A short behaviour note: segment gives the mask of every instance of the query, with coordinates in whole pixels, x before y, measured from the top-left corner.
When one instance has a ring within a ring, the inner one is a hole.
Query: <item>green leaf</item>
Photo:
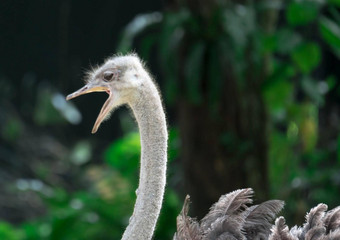
[[[300,45],[295,49],[291,55],[293,61],[297,66],[301,72],[307,74],[309,73],[317,67],[320,62],[321,58],[321,52],[320,48],[317,44],[312,42],[307,42],[309,43],[304,43]]]
[[[139,160],[140,156],[140,138],[138,132],[133,132],[117,140],[111,144],[104,154],[104,158],[109,164],[115,168],[120,171],[123,176],[129,177],[136,173],[138,169]]]
[[[159,44],[159,54],[162,61],[160,65],[164,68],[165,86],[165,92],[166,100],[168,104],[174,104],[179,94],[179,83],[178,79],[179,67],[178,61],[179,57],[177,51],[183,41],[182,40],[184,33],[183,24],[189,20],[191,16],[187,11],[183,10],[175,13],[171,12],[166,12],[164,15],[164,19],[162,25],[162,30],[159,41],[162,44]]]
[[[13,116],[11,116],[3,125],[1,129],[1,136],[5,139],[10,142],[16,142],[22,135],[24,129],[23,126],[22,122],[17,118]]]
[[[298,157],[296,153],[294,152],[291,141],[288,140],[286,135],[280,131],[273,131],[270,135],[270,139],[269,141],[270,145],[268,153],[269,159],[269,174],[270,182],[273,183],[273,191],[279,192],[278,188],[282,188],[282,187],[287,185],[296,174],[297,169]],[[284,172],[289,174],[281,174]]]
[[[300,113],[301,119],[299,127],[300,131],[300,135],[302,146],[303,151],[306,153],[311,152],[315,147],[317,142],[318,136],[318,108],[314,103],[306,102],[301,105],[301,109]]]
[[[182,10],[184,11],[174,12],[166,12],[164,15],[162,25],[162,33],[161,31],[159,42],[161,42],[160,47],[160,55],[162,60],[165,61],[168,59],[169,55],[173,55],[174,49],[176,49],[178,45],[181,41],[184,33],[183,25],[187,22],[192,18],[189,12]]]
[[[277,32],[276,36],[277,38],[277,51],[280,53],[285,54],[289,53],[298,45],[302,42],[302,38],[297,32],[293,31],[290,29],[279,29]]]
[[[16,240],[23,239],[23,234],[21,230],[16,229],[12,226],[9,224],[5,222],[0,222],[0,239],[12,240]]]
[[[42,87],[38,89],[37,104],[36,104],[33,117],[35,122],[39,125],[48,125],[61,123],[65,122],[65,118],[61,115],[66,115],[62,114],[63,108],[62,106],[61,108],[60,101],[60,95],[56,98],[55,99],[56,94],[54,93],[53,92],[51,88],[43,86],[44,87]],[[68,104],[62,96],[62,100],[61,104],[64,104],[67,109]],[[74,113],[79,117],[81,118],[81,116],[77,114],[77,110],[73,109],[75,112],[71,113],[72,116]]]
[[[81,141],[76,144],[76,145],[72,150],[71,154],[70,155],[70,160],[76,165],[82,165],[86,163],[91,159],[92,153],[91,144],[90,146],[89,142],[83,141]]]
[[[249,41],[249,37],[256,29],[256,14],[254,8],[244,5],[242,7],[236,6],[233,8],[227,9],[224,14],[224,19],[225,19],[222,23],[225,31],[230,37],[232,41],[237,47],[244,48]]]
[[[328,18],[324,17],[321,17],[319,23],[319,28],[322,37],[325,41],[334,51],[338,58],[340,58],[340,26],[336,23]]]
[[[291,82],[283,79],[282,80],[274,82],[263,91],[264,97],[268,106],[273,114],[280,114],[292,100],[292,98],[293,86]]]
[[[209,104],[211,111],[213,114],[217,114],[217,106],[221,99],[222,89],[222,71],[220,54],[223,54],[223,50],[221,48],[219,43],[218,43],[211,45],[208,54],[207,68],[208,74],[208,98]]]
[[[152,51],[151,52],[152,47],[156,45],[158,38],[158,32],[157,34],[153,34],[151,33],[143,38],[141,42],[140,55],[141,55],[143,59],[150,59],[150,55]]]
[[[302,80],[302,88],[306,95],[311,99],[317,104],[320,105],[324,103],[324,99],[321,92],[320,93],[319,89],[317,85],[317,82],[313,79],[307,76],[305,76]]]
[[[329,91],[333,89],[336,85],[337,81],[337,78],[333,75],[328,76],[325,80],[326,84],[327,83]]]
[[[286,12],[286,16],[288,23],[294,26],[298,26],[305,25],[313,21],[314,21],[318,14],[318,9],[319,11],[318,5],[316,2],[308,0],[303,0],[305,1],[301,1],[297,2],[293,1],[288,5],[288,8]]]
[[[327,0],[328,3],[331,4],[335,5],[339,7],[340,7],[340,0]]]
[[[340,163],[340,135],[338,135],[337,142],[337,159],[339,165]]]
[[[284,63],[278,62],[274,66],[274,71],[264,83],[262,86],[262,92],[265,100],[268,105],[267,105],[273,114],[279,116],[284,112],[288,105],[290,105],[293,99],[293,85],[289,78],[293,77],[296,74],[293,66]]]
[[[136,36],[146,30],[146,29],[159,24],[162,20],[163,19],[163,15],[159,12],[153,12],[153,13],[138,15],[127,25],[121,37],[121,39],[118,44],[118,51],[125,53],[131,50],[132,48],[133,41]]]
[[[203,63],[204,59],[203,59],[205,51],[206,48],[204,43],[200,41],[193,44],[189,51],[188,57],[186,62],[185,73],[186,93],[189,100],[193,103],[198,104],[201,102],[202,98],[201,88],[201,84],[203,77],[202,73],[204,68]]]
[[[173,128],[170,128],[169,131],[168,149],[168,159],[169,163],[170,163],[178,158],[180,145],[179,133],[178,133],[177,129]]]
[[[339,24],[340,22],[340,13],[337,7],[331,6],[328,9],[328,10],[330,14],[331,15],[326,15],[328,16],[333,19],[333,20]]]

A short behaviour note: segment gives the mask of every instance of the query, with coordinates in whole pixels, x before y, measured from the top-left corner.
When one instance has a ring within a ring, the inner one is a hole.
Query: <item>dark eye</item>
[[[113,80],[114,74],[113,72],[104,72],[103,77],[105,81],[109,81]]]

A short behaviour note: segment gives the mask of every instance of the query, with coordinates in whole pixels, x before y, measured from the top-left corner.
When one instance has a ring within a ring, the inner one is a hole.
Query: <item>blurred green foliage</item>
[[[222,69],[227,66],[223,64],[231,61],[233,70],[241,87],[247,84],[247,64],[249,60],[255,65],[252,74],[259,74],[264,58],[270,55],[268,76],[263,81],[261,91],[269,116],[269,170],[271,195],[283,199],[287,202],[285,213],[292,220],[300,219],[309,208],[319,202],[324,202],[332,206],[339,205],[340,185],[340,137],[337,132],[336,143],[330,141],[325,144],[321,141],[319,125],[320,111],[326,102],[325,97],[338,86],[338,79],[331,73],[322,78],[316,73],[323,63],[325,48],[340,58],[340,0],[320,1],[304,0],[300,1],[291,0],[277,5],[260,6],[253,3],[222,5],[214,11],[207,25],[202,25],[199,17],[191,12],[184,6],[176,10],[140,15],[127,26],[120,42],[119,51],[126,52],[133,48],[135,38],[142,35],[138,51],[146,59],[150,58],[152,49],[156,46],[160,57],[160,64],[165,77],[165,102],[173,105],[181,93],[190,101],[199,105],[206,96],[213,111],[222,94],[220,85],[224,78]],[[16,189],[15,191],[34,191],[43,202],[47,210],[45,216],[14,226],[4,222],[0,222],[0,239],[17,240],[30,240],[119,239],[127,223],[132,212],[138,178],[140,147],[139,135],[135,132],[129,132],[123,137],[111,143],[101,157],[106,163],[90,163],[94,156],[91,144],[85,140],[80,140],[73,146],[69,146],[69,154],[59,162],[69,162],[82,170],[80,174],[85,180],[86,186],[73,191],[67,190],[65,185],[46,184],[47,193],[30,189]],[[180,148],[178,132],[171,127],[169,147],[169,182],[162,211],[154,239],[171,239],[175,230],[175,222],[181,203],[172,185],[178,177],[175,161],[179,154]],[[36,103],[31,120],[37,126],[49,126],[81,119],[79,113],[72,104],[63,102],[53,90],[42,87],[38,90]],[[24,136],[26,127],[16,114],[9,111],[6,116],[0,116],[4,123],[1,127],[1,137],[9,146]],[[281,23],[272,31],[263,31],[262,26],[256,24],[256,17],[262,13],[263,8],[284,13]],[[187,53],[184,66],[179,66],[178,59],[183,48],[181,43],[188,32],[194,43],[184,49]],[[3,94],[0,98],[2,107],[12,109],[1,101],[14,87],[10,85],[10,81],[0,79],[0,84]],[[202,93],[200,77],[203,73],[208,80],[208,94]],[[40,176],[44,182],[49,176],[48,167],[39,165],[41,171]],[[226,134],[221,140],[228,144],[233,144],[233,136]],[[180,68],[184,68],[184,85],[179,80]],[[237,147],[241,148],[248,143],[241,144]],[[201,72],[206,65],[207,72]]]
[[[20,230],[16,229],[9,224],[5,222],[0,222],[0,237],[1,239],[12,240],[18,240],[23,239],[23,232]]]
[[[24,223],[19,227],[14,227],[6,223],[0,223],[0,235],[1,239],[18,240],[28,240],[39,239],[46,240],[59,239],[69,240],[80,239],[119,239],[129,221],[133,209],[135,198],[135,192],[138,182],[140,150],[139,132],[131,132],[122,138],[112,143],[105,152],[103,158],[111,168],[100,165],[90,165],[84,170],[84,174],[88,176],[88,186],[87,191],[78,191],[70,193],[61,188],[51,188],[49,194],[40,194],[48,210],[47,214],[40,219]],[[158,239],[168,239],[172,238],[176,225],[175,221],[181,205],[179,200],[173,189],[169,188],[166,191],[163,209],[155,236]],[[170,146],[176,146],[177,135],[175,130],[170,131],[169,156],[169,161],[172,162],[177,155],[178,149]],[[81,159],[88,155],[87,151],[90,149],[86,144],[80,142],[75,148],[74,153],[71,154],[71,159],[75,159],[74,155],[79,155]],[[76,160],[74,164],[79,165],[83,160]],[[32,189],[20,187],[25,191],[32,191]]]

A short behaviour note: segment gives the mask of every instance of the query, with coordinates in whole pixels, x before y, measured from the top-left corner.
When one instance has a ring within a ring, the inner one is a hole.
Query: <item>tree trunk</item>
[[[265,200],[268,196],[267,161],[267,137],[266,132],[267,118],[260,92],[255,89],[250,92],[240,94],[236,94],[237,90],[229,86],[224,89],[223,106],[217,118],[212,116],[210,107],[207,103],[197,106],[185,100],[180,101],[178,108],[178,113],[179,125],[182,143],[181,154],[184,167],[185,189],[192,198],[192,209],[195,215],[201,217],[206,214],[209,207],[218,200],[221,195],[239,188],[252,187],[256,192],[256,199]],[[226,83],[233,85],[233,79],[226,79]]]
[[[217,114],[212,114],[211,107],[207,98],[203,97],[203,102],[199,104],[190,102],[185,96],[180,99],[177,106],[179,128],[182,142],[181,149],[181,155],[184,171],[184,183],[185,193],[191,194],[192,202],[192,215],[200,218],[206,214],[210,206],[219,199],[221,195],[240,188],[252,187],[255,191],[257,200],[262,201],[267,199],[269,190],[267,164],[268,160],[267,131],[268,122],[266,110],[262,96],[261,89],[262,84],[268,73],[268,64],[270,56],[264,56],[260,69],[255,69],[259,74],[254,74],[255,67],[251,61],[247,64],[246,83],[240,88],[238,79],[226,70],[222,81],[222,94],[219,100]],[[259,22],[263,22],[262,27],[270,32],[276,21],[276,16],[275,12],[263,14]],[[187,38],[182,51],[182,60],[186,58],[185,50],[191,43]],[[202,93],[206,92],[207,80],[202,79]],[[229,62],[225,69],[233,69],[232,63]],[[209,18],[208,12],[195,9],[196,13],[204,12]],[[206,68],[209,64],[203,64]],[[207,68],[203,72],[208,72]]]

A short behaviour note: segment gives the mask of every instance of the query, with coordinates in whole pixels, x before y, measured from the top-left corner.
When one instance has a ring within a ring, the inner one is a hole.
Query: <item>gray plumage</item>
[[[275,224],[271,230],[272,232],[269,237],[269,240],[298,240],[298,238],[293,236],[289,231],[289,228],[286,226],[284,217],[280,217],[276,219]]]
[[[220,197],[219,201],[212,206],[209,212],[199,223],[188,216],[188,208],[187,201],[185,201],[182,211],[179,218],[177,218],[177,225],[178,231],[173,239],[180,240],[200,239],[205,240],[243,240],[247,239],[252,240],[268,239],[268,238],[272,224],[269,222],[273,221],[276,215],[283,207],[283,202],[278,200],[273,200],[265,202],[261,204],[249,207],[252,202],[253,190],[249,188],[247,189],[240,189]],[[194,238],[188,238],[189,235],[193,235],[192,231],[194,228]],[[191,231],[187,233],[184,231]]]
[[[270,230],[272,226],[272,222],[276,217],[276,216],[282,209],[284,205],[284,202],[279,200],[271,200],[263,203],[259,205],[252,206],[245,211],[248,215],[245,220],[244,229],[245,230],[247,239],[252,240],[266,239],[271,234]]]
[[[271,224],[283,207],[284,203],[278,200],[273,200],[267,201],[258,205],[249,206],[252,202],[253,190],[248,188],[234,191],[220,197],[219,201],[212,206],[208,214],[199,222],[188,216],[189,206],[189,197],[187,196],[181,213],[177,219],[177,227],[178,231],[175,235],[174,240],[271,240],[340,240],[340,207],[335,208],[327,212],[327,205],[320,204],[313,208],[306,215],[306,220],[302,227],[294,226],[290,231],[286,224],[284,217],[280,217],[275,220],[275,225]]]
[[[194,219],[188,216],[189,207],[190,203],[190,199],[189,195],[187,195],[181,212],[178,216],[177,219],[177,231],[174,236],[174,240],[201,240],[203,235],[199,226],[199,223]]]
[[[294,226],[290,231],[287,225],[286,227],[285,221],[283,217],[278,218],[273,226],[271,236],[270,234],[269,240],[340,240],[340,206],[334,209],[327,212],[326,213],[328,206],[324,204],[320,204],[315,207],[311,209],[309,213],[306,214],[306,220],[305,224],[301,227]]]
[[[212,206],[209,212],[202,220],[200,225],[203,231],[206,235],[211,236],[209,239],[214,239],[213,236],[217,236],[223,233],[223,229],[228,229],[228,232],[234,232],[236,239],[244,239],[240,236],[237,236],[240,234],[244,220],[244,216],[241,215],[242,211],[246,209],[248,205],[252,203],[252,199],[251,198],[253,194],[253,190],[249,188],[234,191],[225,195],[221,196],[217,203]]]
[[[331,210],[327,213],[326,214],[324,218],[324,225],[326,228],[326,232],[327,234],[333,231],[339,230],[340,228],[340,206]]]

